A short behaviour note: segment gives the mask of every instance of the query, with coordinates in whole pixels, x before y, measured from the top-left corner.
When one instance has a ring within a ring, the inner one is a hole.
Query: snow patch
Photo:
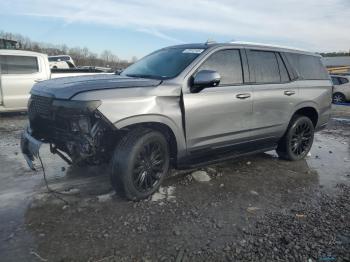
[[[151,198],[151,201],[155,202],[163,200],[171,200],[175,199],[174,193],[175,191],[175,187],[171,186],[167,187],[160,187],[158,191],[153,194]]]

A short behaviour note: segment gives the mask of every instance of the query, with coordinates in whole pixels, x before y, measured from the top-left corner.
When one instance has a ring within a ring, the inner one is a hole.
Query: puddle
[[[350,123],[350,119],[348,118],[331,118],[336,121]]]
[[[334,188],[337,184],[342,183],[349,183],[350,177],[350,150],[349,143],[348,139],[340,138],[330,135],[326,134],[316,133],[315,138],[314,144],[311,150],[311,157],[306,159],[309,165],[312,169],[317,171],[319,177],[319,181],[320,185],[325,187],[329,189]]]
[[[249,156],[247,160],[238,159],[217,165],[218,174],[225,170],[225,176],[214,176],[210,183],[195,183],[177,184],[176,180],[181,180],[180,175],[172,181],[168,180],[151,198],[151,202],[158,202],[162,209],[168,204],[189,203],[195,200],[199,203],[211,203],[207,210],[217,209],[219,213],[214,215],[240,218],[242,203],[252,203],[264,205],[276,205],[278,209],[280,202],[289,204],[297,198],[299,190],[322,187],[327,190],[336,190],[336,185],[342,183],[349,183],[350,174],[349,119],[340,117],[332,119],[341,127],[315,134],[315,141],[311,151],[311,155],[305,160],[294,162],[280,161],[274,152],[255,156]],[[46,191],[41,170],[33,172],[28,169],[19,149],[19,133],[15,126],[11,130],[4,132],[0,131],[0,161],[1,165],[0,176],[2,180],[0,184],[0,246],[1,259],[28,260],[31,250],[35,248],[36,244],[31,235],[24,228],[24,215],[34,197],[42,194],[42,201],[46,203]],[[70,167],[57,156],[50,153],[47,145],[43,145],[41,153],[50,186],[54,190],[71,193],[69,197],[74,197],[82,201],[93,198],[98,202],[104,202],[120,209],[123,215],[129,202],[123,200],[115,199],[110,183],[108,166],[86,167],[82,168]],[[213,196],[219,197],[211,204]],[[233,206],[227,208],[228,203]],[[226,204],[221,209],[221,204]]]

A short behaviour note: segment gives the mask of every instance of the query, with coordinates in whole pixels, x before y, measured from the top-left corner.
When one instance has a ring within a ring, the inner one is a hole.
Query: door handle
[[[288,96],[294,95],[295,93],[295,91],[284,91],[284,94]]]
[[[236,98],[241,99],[246,99],[251,97],[252,96],[248,93],[244,93],[242,94],[238,94],[237,93]]]

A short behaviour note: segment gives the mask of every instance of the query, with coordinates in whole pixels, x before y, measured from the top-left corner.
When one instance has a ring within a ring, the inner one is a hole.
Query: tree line
[[[326,57],[331,57],[346,56],[350,56],[350,49],[349,52],[332,52],[324,53],[320,53],[321,56]]]
[[[95,53],[91,51],[86,47],[69,47],[65,44],[61,45],[57,45],[48,43],[33,41],[28,37],[24,36],[20,34],[15,34],[8,32],[0,31],[0,38],[17,41],[18,49],[38,52],[46,54],[50,56],[55,55],[67,55],[71,56],[77,66],[94,66],[109,67],[115,69],[122,69],[126,67],[137,60],[135,56],[129,61],[121,59],[119,57],[109,50],[105,50],[100,54]]]

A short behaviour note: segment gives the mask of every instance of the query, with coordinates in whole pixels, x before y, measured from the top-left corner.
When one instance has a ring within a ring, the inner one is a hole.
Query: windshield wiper
[[[162,79],[162,77],[157,75],[141,74],[126,74],[126,76],[130,77],[143,78],[158,79]]]

